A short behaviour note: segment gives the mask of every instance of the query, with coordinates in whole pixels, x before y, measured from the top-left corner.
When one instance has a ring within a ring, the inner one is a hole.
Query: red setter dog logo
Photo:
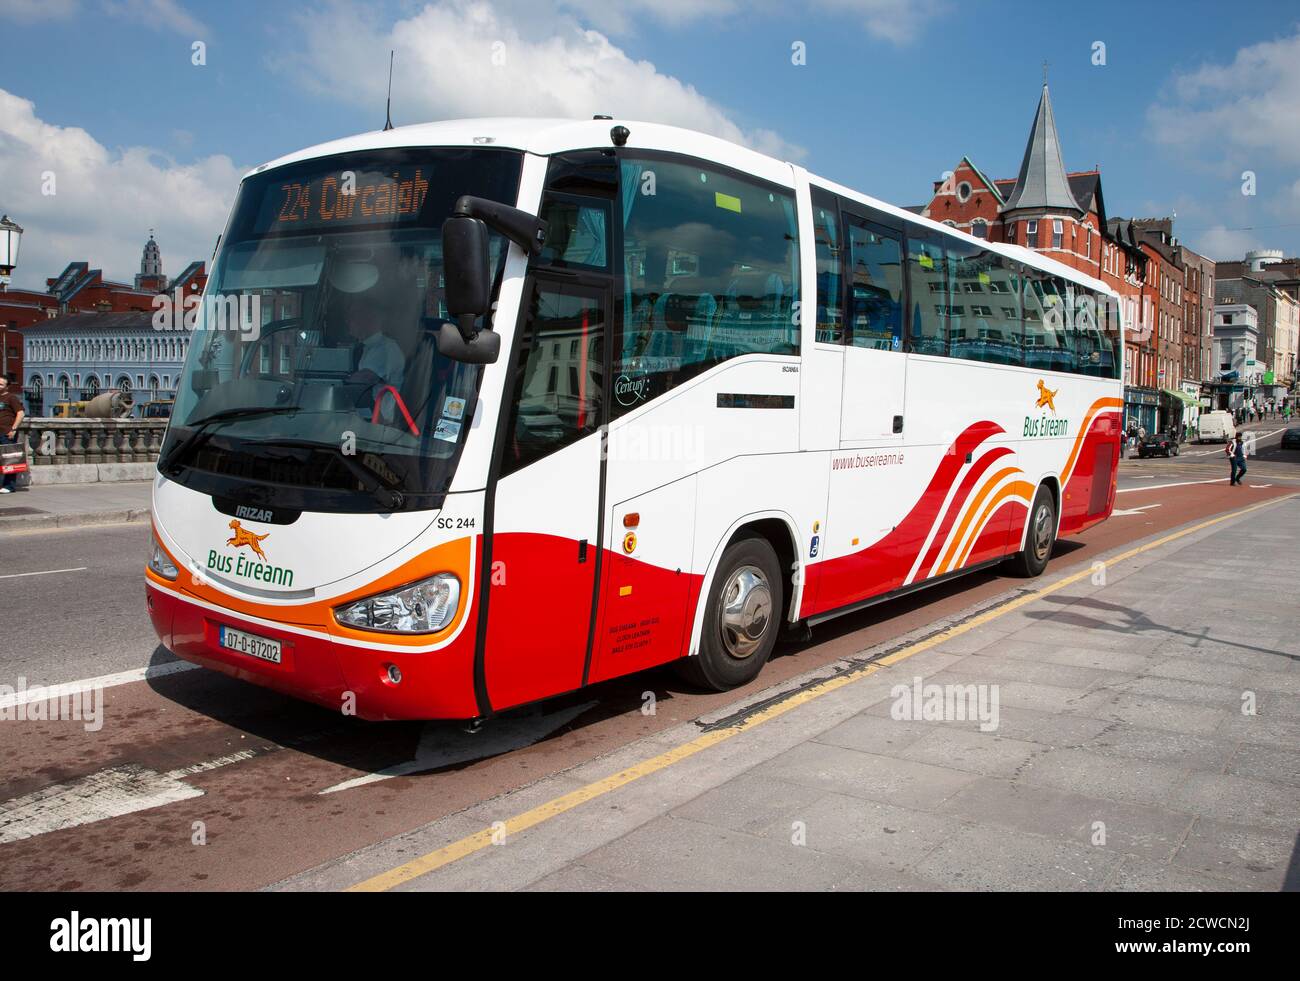
[[[1054,401],[1054,397],[1060,390],[1048,390],[1043,379],[1039,379],[1037,383],[1039,394],[1035,408],[1048,407],[1054,414],[1056,411]]]
[[[266,561],[266,557],[259,543],[269,537],[269,533],[257,534],[249,530],[242,528],[239,521],[236,519],[229,522],[229,526],[233,533],[231,538],[227,540],[226,545],[236,547],[249,546],[254,554]]]

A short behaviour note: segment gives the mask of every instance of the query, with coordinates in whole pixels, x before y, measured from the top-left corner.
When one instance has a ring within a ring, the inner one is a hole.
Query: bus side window
[[[944,253],[941,243],[918,229],[909,230],[907,241],[911,312],[908,327],[908,350],[919,354],[944,355],[948,353],[947,326],[951,305],[948,292]]]
[[[884,350],[900,350],[902,346],[903,326],[903,277],[901,233],[874,224],[850,219],[849,228],[849,284],[850,290],[848,326],[849,342],[852,346]]]
[[[626,412],[723,361],[748,354],[799,354],[799,240],[793,192],[689,158],[625,157],[621,159],[622,184],[624,294],[614,361],[616,391],[627,393],[612,404],[614,414]]]
[[[812,194],[817,286],[817,303],[816,340],[821,343],[844,344],[845,338],[843,307],[843,281],[842,268],[843,252],[838,204],[834,196],[819,188],[813,187]]]

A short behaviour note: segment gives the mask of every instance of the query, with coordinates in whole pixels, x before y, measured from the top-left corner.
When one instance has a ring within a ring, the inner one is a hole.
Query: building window
[[[1063,221],[1059,219],[1053,220],[1052,237],[1052,243],[1051,247],[1054,249],[1061,249],[1063,242]]]
[[[958,184],[956,191],[957,200],[961,203],[965,203],[970,199],[972,192],[972,186],[967,182],[964,181]]]
[[[988,239],[988,225],[986,221],[982,219],[977,219],[972,222],[971,233],[974,237],[982,239]]]
[[[1038,225],[1037,220],[1028,220],[1026,223],[1026,245],[1032,249],[1037,246]]]

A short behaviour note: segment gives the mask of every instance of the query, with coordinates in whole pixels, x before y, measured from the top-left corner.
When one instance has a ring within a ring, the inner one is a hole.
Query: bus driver
[[[400,390],[404,377],[405,358],[398,343],[384,332],[377,307],[362,296],[350,298],[345,310],[348,333],[356,342],[353,349],[354,372],[346,378],[349,384],[365,384],[367,397],[358,406],[367,419],[372,415],[375,400],[386,386]],[[391,393],[384,393],[379,418],[386,423],[393,423],[395,416],[395,402]]]

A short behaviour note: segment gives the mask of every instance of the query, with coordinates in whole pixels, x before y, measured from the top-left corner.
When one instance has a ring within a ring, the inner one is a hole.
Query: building
[[[1016,179],[990,179],[966,156],[932,188],[930,203],[911,210],[985,239],[1021,245],[1044,253],[1107,284],[1120,295],[1123,321],[1128,329],[1125,336],[1125,381],[1130,397],[1125,418],[1154,432],[1161,404],[1159,362],[1152,319],[1155,315],[1154,296],[1147,293],[1148,266],[1152,260],[1138,230],[1125,220],[1107,218],[1099,168],[1071,173],[1065,169],[1048,86],[1044,83]]]
[[[16,329],[9,344],[18,350],[20,370],[11,372],[11,381],[22,385],[29,415],[50,415],[56,402],[88,400],[104,391],[118,389],[133,393],[139,402],[172,396],[189,341],[189,332],[157,331],[153,326],[156,297],[164,292],[174,304],[176,296],[200,295],[206,285],[206,265],[201,261],[191,262],[179,276],[169,281],[162,271],[161,250],[152,234],[143,249],[140,270],[132,285],[105,280],[100,269],[91,269],[86,262],[71,262],[59,276],[48,279],[46,292],[12,290],[0,293],[0,317],[9,317]]]
[[[1257,358],[1262,372],[1257,391],[1250,392],[1246,397],[1278,401],[1294,388],[1296,380],[1297,336],[1297,300],[1274,281],[1259,278],[1253,270],[1237,276],[1226,276],[1221,273],[1216,281],[1216,306],[1246,304],[1255,310],[1258,321],[1258,347]]]
[[[105,391],[118,390],[133,394],[138,402],[173,397],[190,339],[190,333],[154,330],[152,313],[132,311],[115,313],[80,313],[51,318],[24,330],[26,376],[23,389],[29,413],[34,416],[51,416],[57,402],[88,400]]]
[[[1183,376],[1185,385],[1193,381],[1198,384],[1213,380],[1214,371],[1212,351],[1212,343],[1217,263],[1181,245],[1180,249],[1184,274],[1183,289]]]
[[[1213,394],[1213,407],[1235,412],[1251,402],[1256,387],[1262,381],[1263,371],[1258,359],[1259,337],[1258,315],[1254,307],[1244,303],[1216,303],[1213,332],[1216,379],[1211,386]]]

